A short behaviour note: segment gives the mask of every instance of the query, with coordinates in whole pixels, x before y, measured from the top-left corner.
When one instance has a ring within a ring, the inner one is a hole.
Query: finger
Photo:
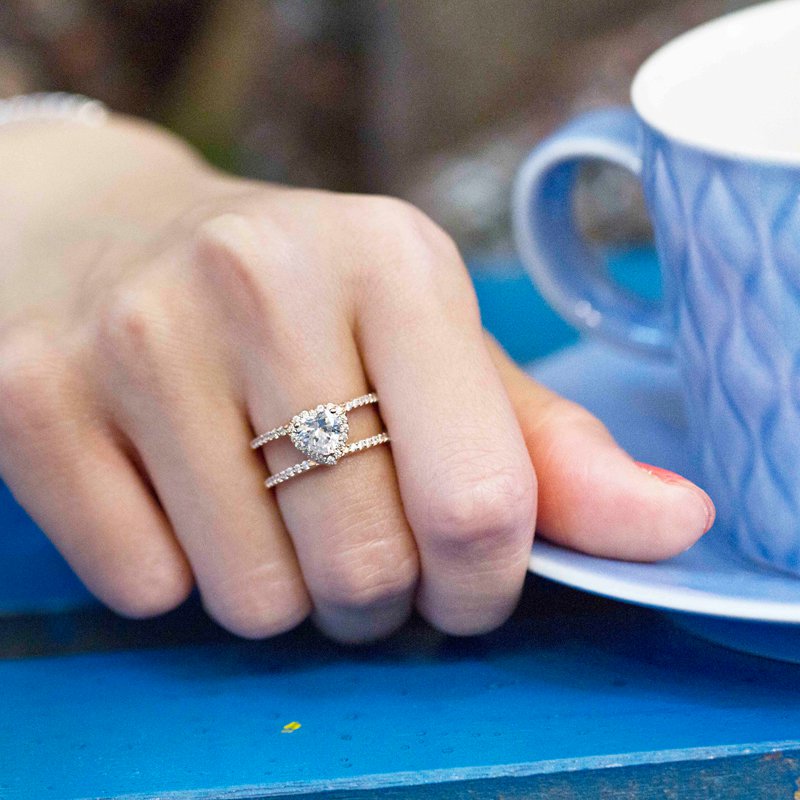
[[[104,366],[102,391],[118,425],[132,441],[191,566],[204,603],[211,616],[234,633],[254,639],[291,629],[307,616],[310,604],[290,541],[273,500],[263,491],[263,464],[247,446],[251,434],[240,398],[234,390],[230,360],[226,358],[216,324],[199,325],[191,289],[176,297],[170,290],[148,286],[122,290],[102,313],[98,342]]]
[[[232,400],[212,408],[194,402],[191,419],[179,418],[161,410],[159,423],[141,427],[129,419],[126,424],[190,563],[207,610],[218,622],[235,634],[253,639],[271,636],[295,627],[310,613],[310,602],[294,551],[275,502],[263,490],[264,469],[257,456],[246,451],[250,430],[243,413]]]
[[[314,620],[328,635],[342,642],[365,641],[383,637],[399,627],[411,611],[419,564],[413,538],[403,512],[389,447],[384,445],[342,458],[335,466],[323,466],[276,486],[273,490],[292,538],[314,603]],[[294,339],[297,368],[277,376],[263,369],[252,377],[251,413],[259,431],[285,423],[296,412],[326,402],[344,402],[369,391],[349,329],[341,327],[337,335],[331,332],[332,319],[306,341]],[[384,428],[374,405],[349,411],[350,443],[377,434]],[[271,472],[276,472],[306,458],[286,438],[266,445],[263,449]],[[329,369],[306,370],[302,364],[331,365]]]
[[[117,612],[132,617],[148,617],[172,609],[184,600],[192,588],[191,570],[157,502],[127,455],[82,395],[82,382],[76,381],[51,348],[34,339],[20,338],[5,344],[0,355],[0,471],[18,501],[46,533],[91,592]]]
[[[637,463],[619,447],[603,424],[586,410],[533,381],[509,359],[496,342],[489,340],[493,357],[505,383],[524,433],[529,452],[539,479],[539,533],[557,543],[598,556],[647,561],[670,557],[688,548],[714,524],[714,506],[707,494],[694,484],[674,473]]]
[[[420,612],[439,629],[456,634],[478,633],[495,627],[507,618],[518,600],[529,559],[535,521],[535,478],[516,418],[484,342],[474,293],[456,250],[437,228],[415,211],[394,204],[393,215],[408,221],[393,239],[391,253],[398,266],[385,262],[362,271],[359,296],[359,341],[369,373],[382,399],[382,412],[389,431],[404,505],[420,551],[422,573],[417,602]]]
[[[212,410],[195,403],[193,421],[171,418],[168,424],[132,429],[144,463],[191,564],[205,606],[211,616],[233,633],[249,638],[269,637],[293,628],[307,616],[311,606],[294,550],[274,500],[263,491],[264,466],[255,454],[247,452],[247,442],[251,434],[242,411],[231,401],[226,409],[221,404]]]
[[[264,243],[263,221],[228,215],[205,226],[201,250],[220,301],[241,345],[246,402],[253,426],[259,433],[285,423],[295,412],[327,402],[343,402],[369,390],[342,301],[342,287],[332,267],[320,274],[290,247],[279,264],[273,261],[282,250],[274,242],[283,240],[277,230]],[[361,641],[382,637],[400,625],[410,612],[417,575],[417,554],[399,499],[390,449],[386,445],[343,458],[336,466],[318,468],[268,490],[258,487],[264,502],[277,503],[293,543],[314,608],[314,620],[329,635],[341,641]],[[262,451],[273,473],[304,459],[286,439],[268,443]],[[383,429],[374,406],[351,412],[351,442]]]

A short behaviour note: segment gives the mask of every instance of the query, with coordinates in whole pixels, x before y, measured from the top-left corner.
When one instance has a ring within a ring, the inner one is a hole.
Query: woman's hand
[[[172,609],[197,584],[209,613],[229,630],[247,637],[265,637],[291,628],[312,612],[320,627],[339,641],[369,640],[400,626],[414,605],[438,628],[458,635],[487,631],[504,621],[519,598],[535,527],[554,541],[592,553],[631,559],[658,559],[684,550],[710,526],[714,509],[704,492],[682,479],[643,469],[617,447],[597,419],[526,378],[482,331],[473,289],[457,250],[446,234],[420,212],[400,200],[281,188],[220,175],[161,130],[117,118],[103,129],[33,124],[0,130],[0,158],[8,175],[0,188],[5,218],[0,227],[0,475],[94,593],[122,615],[146,616]],[[372,405],[351,414],[352,440],[388,429],[392,442],[305,474],[268,491],[263,478],[301,459],[285,438],[253,453],[249,439],[317,403],[344,401],[373,389],[379,394],[381,417]]]

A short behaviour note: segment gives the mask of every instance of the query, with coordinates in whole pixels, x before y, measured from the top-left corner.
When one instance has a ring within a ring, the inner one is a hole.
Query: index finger
[[[404,509],[418,545],[422,572],[417,599],[418,610],[433,624],[449,633],[472,634],[486,631],[502,623],[515,607],[526,573],[535,525],[537,483],[516,416],[484,341],[477,303],[468,275],[454,246],[439,229],[420,215],[393,248],[392,261],[362,269],[357,309],[359,343],[366,369],[381,401],[381,412],[389,432]]]

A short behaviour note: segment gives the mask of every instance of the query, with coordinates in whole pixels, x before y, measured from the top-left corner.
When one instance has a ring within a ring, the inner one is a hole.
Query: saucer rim
[[[602,574],[602,563],[611,563],[624,566],[632,562],[588,556],[548,542],[538,541],[534,546],[529,561],[529,571],[537,575],[574,588],[613,599],[655,609],[754,622],[800,624],[800,588],[797,602],[758,600],[738,597],[673,585],[669,588],[656,585],[645,585],[639,580],[627,580]],[[658,571],[664,562],[649,564],[636,562],[636,567]]]

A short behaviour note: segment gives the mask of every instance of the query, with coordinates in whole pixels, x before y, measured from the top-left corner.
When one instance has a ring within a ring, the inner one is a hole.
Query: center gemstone
[[[300,413],[293,418],[290,436],[294,446],[315,462],[333,465],[343,453],[346,446],[349,430],[348,420],[343,407],[333,404],[326,404]]]

